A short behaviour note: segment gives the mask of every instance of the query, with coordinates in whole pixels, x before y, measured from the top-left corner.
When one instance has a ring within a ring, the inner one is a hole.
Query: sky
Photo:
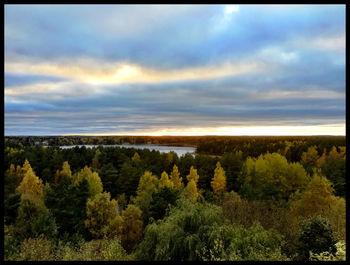
[[[5,5],[5,29],[4,118],[5,136],[18,135],[263,135],[345,135],[345,5]]]

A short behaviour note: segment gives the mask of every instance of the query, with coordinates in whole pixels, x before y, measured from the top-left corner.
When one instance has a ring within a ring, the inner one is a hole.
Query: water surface
[[[179,157],[187,153],[194,153],[196,149],[194,148],[196,147],[175,146],[160,145],[150,144],[121,144],[119,145],[101,145],[104,147],[122,147],[127,148],[144,149],[155,150],[160,152],[161,153],[168,153],[172,151],[176,153]],[[88,148],[98,147],[100,145],[71,145],[69,146],[60,146],[60,148],[65,149],[73,148],[76,146],[80,147],[84,146]]]

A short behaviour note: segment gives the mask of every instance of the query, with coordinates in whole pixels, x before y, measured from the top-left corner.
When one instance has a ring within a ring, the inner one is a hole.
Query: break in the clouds
[[[5,5],[5,135],[107,134],[345,134],[345,5],[147,5]]]

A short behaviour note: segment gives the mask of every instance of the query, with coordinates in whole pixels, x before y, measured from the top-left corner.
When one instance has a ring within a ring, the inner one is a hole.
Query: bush
[[[301,231],[299,238],[298,255],[298,259],[303,260],[309,260],[310,256],[310,251],[315,254],[319,254],[326,251],[333,255],[338,251],[335,245],[338,241],[337,237],[333,233],[331,226],[328,220],[321,216],[317,216],[310,219],[305,219],[300,223]]]
[[[36,238],[31,238],[24,240],[21,244],[20,251],[19,260],[30,261],[48,261],[53,260],[53,256],[51,254],[51,249],[52,245],[50,241],[46,239],[42,234],[41,236],[40,236]]]
[[[62,254],[61,255],[61,259],[65,261],[73,261],[77,260],[82,261],[100,261],[123,260],[127,260],[128,258],[125,251],[122,246],[119,239],[108,240],[104,239],[98,240],[93,240],[84,244],[78,249],[69,244],[63,245],[61,249]]]
[[[310,252],[310,260],[315,261],[345,261],[346,259],[346,243],[343,241],[339,241],[339,242],[335,244],[337,251],[335,254],[330,253],[326,251],[319,254],[315,254],[311,252],[313,251]]]
[[[250,228],[246,229],[242,226],[230,227],[226,233],[226,237],[230,240],[230,245],[225,249],[224,259],[233,261],[242,260],[267,261],[288,260],[281,252],[281,248],[283,244],[283,237],[274,229],[265,230],[258,222],[253,224]]]

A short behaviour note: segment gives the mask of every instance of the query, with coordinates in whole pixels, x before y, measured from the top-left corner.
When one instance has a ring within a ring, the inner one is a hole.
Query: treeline
[[[196,147],[196,152],[200,154],[218,155],[220,156],[226,153],[233,153],[241,151],[244,158],[251,157],[257,157],[261,154],[269,152],[271,153],[276,152],[281,153],[290,161],[296,162],[300,161],[302,153],[306,151],[309,146],[316,146],[318,154],[321,156],[325,148],[328,153],[333,146],[337,147],[346,145],[346,141],[345,136],[22,136],[13,136],[11,137],[5,137],[5,141],[9,147],[14,147],[20,145],[24,146],[45,145],[51,146],[74,145],[102,145],[125,144],[162,144],[167,145],[190,146]]]
[[[318,154],[321,156],[325,148],[328,153],[332,148],[333,146],[337,147],[346,145],[346,140],[345,136],[226,136],[221,137],[209,137],[204,141],[199,142],[197,146],[197,153],[216,155],[222,155],[225,153],[233,153],[238,151],[242,151],[244,157],[258,157],[260,154],[277,152],[282,154],[290,161],[296,162],[301,160],[302,153],[307,151],[308,147],[312,146],[316,146]]]
[[[205,137],[191,136],[6,136],[5,141],[11,146],[16,145],[20,143],[25,146],[42,145],[54,146],[71,145],[103,145],[126,144],[164,144],[168,145],[191,146],[196,146],[200,142],[205,140]]]
[[[292,161],[286,158],[286,149],[275,152],[265,152],[258,155],[245,157],[241,150],[219,156],[199,155],[187,155],[179,157],[174,153],[161,153],[144,149],[109,147],[61,149],[57,147],[25,146],[19,142],[15,144],[5,141],[4,203],[5,207],[4,220],[5,240],[4,252],[5,260],[309,260],[344,259],[346,237],[345,228],[345,169],[346,151],[345,146],[333,146],[318,154],[319,143],[310,146],[302,153],[299,161]]]

